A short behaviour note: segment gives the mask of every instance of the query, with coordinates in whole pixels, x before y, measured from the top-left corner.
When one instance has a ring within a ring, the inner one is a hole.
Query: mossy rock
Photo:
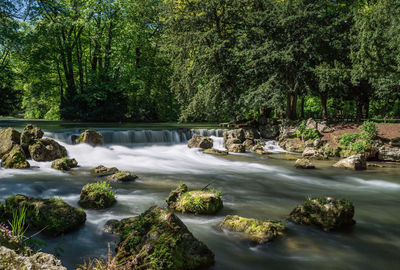
[[[31,156],[33,160],[38,161],[51,161],[62,158],[67,156],[67,151],[65,147],[61,145],[57,142],[55,140],[46,138],[47,139],[44,139],[36,140],[34,144],[29,145],[28,149],[29,149],[30,156]]]
[[[95,209],[103,209],[111,207],[116,201],[115,194],[112,190],[112,187],[104,181],[100,182],[88,184],[83,187],[80,194],[80,198],[79,203],[82,207],[86,208]]]
[[[20,137],[20,144],[24,150],[27,155],[29,155],[29,145],[35,144],[36,140],[40,140],[43,137],[44,133],[41,129],[37,127],[30,124],[28,124],[24,129]]]
[[[224,219],[220,224],[220,228],[223,228],[231,231],[236,232],[242,233],[243,237],[251,241],[259,243],[265,243],[273,240],[282,235],[286,228],[283,222],[274,220],[266,220],[266,221],[250,218],[246,218],[235,215],[227,215]]]
[[[107,176],[107,180],[114,181],[126,182],[133,181],[138,178],[136,175],[130,172],[124,171],[120,171],[111,175]]]
[[[21,146],[14,144],[13,149],[12,147],[11,151],[4,155],[3,156],[1,160],[2,162],[2,167],[8,168],[23,169],[30,168],[30,164],[26,161],[26,157],[24,152]]]
[[[90,145],[94,147],[103,145],[103,138],[102,134],[95,130],[89,130],[91,129],[87,130],[86,130],[82,133],[80,135],[76,140],[75,138],[75,143],[79,144],[80,143],[85,143]]]
[[[0,158],[2,158],[4,154],[5,154],[11,151],[11,150],[15,144],[19,144],[20,138],[20,133],[14,129],[12,128],[0,128]]]
[[[189,191],[185,184],[181,184],[179,187],[171,192],[166,200],[168,207],[175,210],[183,213],[204,214],[214,214],[223,208],[223,203],[220,192],[205,190],[206,191],[201,190]]]
[[[26,224],[29,225],[29,229],[37,231],[43,230],[43,233],[53,236],[55,236],[75,230],[85,223],[86,219],[86,214],[82,209],[73,207],[68,204],[61,199],[50,198],[50,199],[35,198],[23,195],[15,195],[6,198],[6,210],[8,215],[12,215],[12,211],[15,209],[22,209],[22,207],[26,207]]]
[[[120,227],[120,241],[117,246],[115,260],[122,270],[129,265],[129,269],[158,269],[169,270],[167,269],[181,270],[204,269],[214,264],[214,255],[207,247],[207,246],[195,238],[185,225],[177,216],[170,212],[159,207],[155,206],[149,209],[137,217],[130,220]]]
[[[213,141],[211,138],[203,136],[197,135],[199,134],[194,134],[190,140],[188,142],[188,147],[191,148],[197,148],[208,149],[213,147]]]
[[[239,139],[235,138],[230,138],[225,141],[226,149],[227,147],[228,152],[239,153],[244,153],[246,149],[245,147]]]
[[[297,168],[304,169],[315,169],[315,167],[313,163],[308,159],[297,159],[294,166]]]
[[[295,223],[307,225],[315,225],[326,231],[336,230],[352,226],[356,223],[353,219],[354,213],[354,206],[350,201],[342,199],[341,201],[330,197],[325,198],[307,198],[302,204],[297,206],[290,214],[289,219]]]
[[[102,165],[100,165],[95,168],[91,169],[91,174],[94,176],[101,177],[111,175],[117,173],[119,171],[116,167],[108,168]]]
[[[71,168],[75,168],[78,166],[78,162],[74,159],[70,159],[65,157],[64,158],[58,159],[53,161],[51,167],[58,170],[67,171],[71,169]]]
[[[215,155],[220,156],[224,156],[228,155],[228,151],[219,150],[212,148],[208,149],[205,149],[203,152],[203,153]]]

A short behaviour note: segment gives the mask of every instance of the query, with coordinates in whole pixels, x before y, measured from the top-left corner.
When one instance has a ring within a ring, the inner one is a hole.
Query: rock
[[[279,146],[285,150],[290,152],[294,152],[301,153],[305,150],[304,145],[300,138],[291,138],[290,139],[286,139],[279,142]]]
[[[188,142],[188,147],[191,148],[197,148],[208,149],[213,147],[213,141],[211,138],[194,134],[190,140]]]
[[[256,148],[254,152],[260,155],[266,155],[271,154],[269,152],[264,150],[265,149]]]
[[[216,155],[219,156],[224,156],[228,155],[228,151],[219,150],[212,148],[208,149],[205,149],[203,152],[203,153]]]
[[[80,135],[76,140],[75,138],[75,143],[79,144],[81,143],[85,143],[90,145],[94,147],[103,145],[103,138],[102,134],[95,130],[88,129],[90,130],[86,130],[82,133]]]
[[[288,139],[297,138],[297,133],[296,135],[297,129],[297,127],[295,127],[288,125],[283,124],[280,126],[280,130],[279,141],[280,141]]]
[[[104,181],[103,182],[91,183],[84,186],[81,191],[80,196],[79,205],[85,208],[96,209],[103,209],[111,207],[116,201],[114,192],[112,192],[112,187]]]
[[[315,139],[312,144],[313,147],[318,148],[322,146],[327,142],[320,139],[322,138],[317,138],[319,139]]]
[[[246,139],[242,144],[245,148],[246,149],[251,149],[254,145],[254,141],[249,139]]]
[[[306,121],[306,128],[309,129],[317,129],[317,125],[318,125],[316,121],[314,119],[310,118]]]
[[[51,167],[58,170],[68,171],[69,170],[72,168],[76,168],[78,166],[78,162],[74,159],[70,159],[65,157],[64,158],[58,159],[53,161]]]
[[[124,171],[120,171],[111,175],[107,176],[107,180],[116,181],[126,182],[133,181],[138,178],[136,175],[130,172]]]
[[[245,132],[245,140],[249,140],[254,141],[255,139],[259,139],[261,138],[259,132],[255,129],[247,129],[243,132]]]
[[[228,144],[230,145],[226,145],[226,147],[228,151],[228,152],[239,153],[244,153],[245,151],[246,150],[244,145],[240,144]]]
[[[313,163],[308,159],[298,159],[297,161],[296,159],[295,166],[296,168],[309,169],[315,169],[315,167]]]
[[[319,122],[317,126],[317,130],[321,133],[330,133],[334,131],[334,129],[329,127],[330,126],[328,126],[326,121],[323,121]]]
[[[367,166],[366,165],[366,161],[364,155],[360,154],[357,154],[341,160],[333,165],[334,167],[349,168],[347,169],[358,170],[366,170]]]
[[[95,176],[101,177],[111,175],[117,173],[119,171],[116,167],[108,168],[102,165],[100,165],[95,168],[91,169],[91,174]]]
[[[302,155],[302,156],[307,158],[310,159],[317,159],[321,160],[327,158],[324,155],[324,154],[323,150],[319,150],[312,147],[306,147],[303,152]]]
[[[397,138],[394,138],[390,140],[390,145],[393,147],[400,147],[400,137],[395,137]]]
[[[9,128],[3,129],[5,128],[0,128],[0,158],[1,158],[6,154],[11,151],[11,149],[15,146],[13,145],[19,144],[20,138],[20,133],[14,129],[13,128]]]
[[[20,137],[20,143],[26,154],[29,155],[29,146],[33,144],[38,140],[39,140],[43,137],[44,133],[41,129],[37,127],[30,124],[28,124],[24,129]]]
[[[41,252],[36,253],[30,256],[26,256],[18,254],[11,249],[7,248],[3,246],[0,246],[0,269],[9,270],[25,269],[30,270],[28,269],[37,270],[67,270],[67,268],[62,265],[61,261],[54,256],[53,255]]]
[[[108,220],[104,226],[104,231],[108,233],[116,233],[118,232],[118,228],[120,224],[120,221],[119,221],[115,219],[110,219],[112,220]]]
[[[265,243],[273,240],[282,235],[286,227],[283,222],[279,221],[269,220],[265,221],[256,219],[242,217],[235,215],[233,216],[229,215],[224,218],[224,220],[220,223],[219,227],[232,231],[242,233],[245,238],[258,243]]]
[[[172,213],[159,207],[154,206],[134,219],[120,230],[120,241],[117,247],[115,259],[118,268],[127,269],[164,269],[185,270],[204,269],[214,264],[214,254],[203,243],[196,239],[179,218]]]
[[[382,161],[391,161],[400,162],[400,148],[398,148],[380,147],[378,153],[378,159]]]
[[[7,154],[3,155],[2,160],[1,158],[2,163],[2,167],[8,168],[23,169],[30,168],[30,164],[26,161],[26,157],[24,152],[21,146],[14,144],[12,148]]]
[[[325,231],[336,230],[348,227],[354,225],[355,221],[353,220],[354,212],[354,206],[350,201],[342,199],[342,200],[327,197],[325,198],[318,198],[314,199],[310,198],[306,199],[302,204],[297,206],[290,214],[289,219],[295,223],[306,225],[315,225],[321,228]]]
[[[240,141],[241,144],[245,139],[245,133],[244,129],[240,128],[241,129],[228,130],[224,131],[223,134],[224,140],[226,141],[230,139],[236,139]]]
[[[62,158],[67,156],[67,151],[65,147],[61,145],[57,142],[55,140],[46,138],[47,139],[42,139],[36,140],[34,144],[29,145],[28,149],[29,149],[30,156],[31,156],[33,160],[38,161],[51,161]]]
[[[196,191],[188,191],[186,184],[180,184],[177,189],[173,190],[171,192],[166,200],[168,207],[177,211],[185,213],[202,214],[213,214],[219,211],[223,206],[222,198],[219,192],[198,190]]]
[[[21,209],[22,207],[26,207],[26,224],[29,224],[29,229],[38,231],[44,229],[43,233],[53,236],[64,234],[77,229],[86,222],[86,214],[82,209],[73,207],[60,199],[51,198],[49,199],[35,198],[23,195],[16,195],[6,198],[6,211],[11,216],[14,209]]]
[[[2,223],[0,223],[0,245],[13,250],[19,253],[22,253],[26,251],[28,252],[29,251],[24,245],[17,237],[12,235],[12,229],[10,225],[6,225]],[[0,269],[2,269],[1,260],[1,256],[0,259]],[[0,203],[0,205],[2,208],[3,206]]]

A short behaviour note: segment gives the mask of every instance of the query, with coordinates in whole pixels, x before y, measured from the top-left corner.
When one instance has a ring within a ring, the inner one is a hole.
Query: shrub
[[[365,121],[360,127],[361,131],[360,136],[361,138],[366,140],[371,141],[375,139],[377,137],[378,133],[377,127],[375,123],[371,121]]]
[[[320,136],[319,132],[317,130],[313,129],[308,129],[306,126],[306,122],[303,120],[300,124],[296,132],[296,136],[299,138],[301,138],[304,140],[312,139],[314,140],[319,138]]]
[[[343,133],[340,138],[339,142],[342,146],[347,147],[351,145],[353,143],[357,141],[360,137],[361,136],[357,133]]]

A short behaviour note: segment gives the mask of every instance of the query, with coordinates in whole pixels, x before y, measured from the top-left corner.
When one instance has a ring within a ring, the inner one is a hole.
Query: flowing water
[[[222,130],[186,129],[153,130],[143,129],[100,129],[105,141],[104,147],[93,147],[86,145],[71,145],[71,136],[79,134],[82,129],[68,129],[46,130],[45,136],[54,138],[66,147],[70,157],[75,157],[81,167],[68,173],[61,172],[51,169],[50,162],[30,162],[33,168],[29,170],[0,169],[0,201],[10,195],[20,193],[32,196],[46,197],[60,197],[73,206],[78,206],[79,194],[83,185],[95,181],[89,174],[89,169],[98,165],[113,166],[136,173],[140,179],[131,183],[111,183],[119,201],[108,210],[86,210],[87,222],[80,230],[55,238],[40,237],[48,242],[43,250],[49,252],[59,251],[64,265],[72,269],[89,257],[106,256],[108,242],[114,247],[118,237],[103,232],[103,226],[108,219],[119,219],[137,215],[154,205],[165,206],[165,197],[182,181],[192,189],[199,189],[212,182],[212,187],[223,192],[224,208],[215,216],[178,215],[197,238],[202,241],[215,253],[216,265],[210,269],[400,269],[400,168],[373,168],[364,172],[356,172],[330,167],[333,161],[315,162],[318,169],[309,171],[293,169],[293,161],[285,159],[290,156],[272,141],[267,142],[266,150],[275,153],[267,157],[249,153],[218,157],[205,154],[196,149],[190,149],[186,146],[187,140],[194,133],[213,137],[215,148],[224,149]],[[234,234],[219,230],[217,226],[226,214],[231,214],[264,219],[283,219],[307,196],[330,196],[349,199],[354,202],[356,225],[350,231],[327,233],[311,227],[287,223],[288,229],[285,235],[273,242],[264,245],[254,246]]]

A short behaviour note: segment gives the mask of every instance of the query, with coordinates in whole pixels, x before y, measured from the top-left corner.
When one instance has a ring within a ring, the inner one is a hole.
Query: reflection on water
[[[88,221],[80,230],[57,238],[43,238],[49,242],[44,251],[54,252],[54,248],[63,248],[62,262],[71,269],[90,256],[106,256],[108,242],[115,244],[117,238],[102,231],[103,226],[108,219],[119,219],[139,214],[154,204],[165,206],[165,199],[170,191],[182,181],[192,188],[201,188],[211,183],[214,188],[222,191],[225,208],[215,216],[178,215],[194,235],[207,244],[216,255],[216,264],[212,269],[400,269],[400,263],[400,187],[400,168],[391,168],[389,173],[382,173],[381,169],[364,172],[355,172],[330,167],[333,161],[317,162],[317,170],[311,171],[293,169],[293,161],[284,159],[285,155],[273,154],[268,157],[250,153],[220,157],[205,154],[196,149],[190,149],[183,143],[181,133],[159,131],[156,144],[148,138],[136,143],[124,140],[133,134],[138,139],[134,131],[113,135],[111,141],[104,147],[93,148],[87,145],[70,145],[67,140],[59,139],[67,148],[70,156],[76,158],[81,167],[67,174],[51,169],[50,162],[30,162],[36,168],[29,170],[0,169],[0,199],[4,200],[8,195],[19,193],[35,196],[62,198],[72,205],[77,206],[80,190],[84,184],[95,180],[89,174],[88,169],[98,165],[115,166],[122,170],[131,170],[139,176],[139,180],[132,183],[112,183],[118,202],[112,208],[105,210],[86,210]],[[327,233],[312,227],[301,226],[289,223],[286,235],[272,243],[260,246],[253,246],[236,235],[218,229],[217,225],[226,214],[238,214],[246,217],[284,219],[296,205],[309,195],[343,197],[353,200],[356,210],[355,219],[357,223],[351,231]],[[224,149],[223,142],[218,131],[206,135],[213,136],[215,148]],[[45,133],[55,138],[68,138],[75,130],[68,130],[57,137],[51,132]],[[281,152],[275,142],[268,142],[268,151]]]

